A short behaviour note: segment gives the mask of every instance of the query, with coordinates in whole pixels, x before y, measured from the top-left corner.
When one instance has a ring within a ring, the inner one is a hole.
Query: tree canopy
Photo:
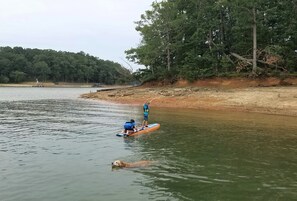
[[[194,80],[211,76],[228,76],[241,74],[258,76],[263,75],[270,76],[282,73],[296,73],[297,69],[297,17],[297,0],[291,0],[172,0],[154,1],[150,10],[146,11],[136,23],[136,29],[143,39],[139,45],[126,51],[127,58],[136,63],[145,65],[146,69],[139,70],[136,74],[143,80],[162,79],[166,78],[177,79],[182,78],[190,80]]]
[[[0,47],[0,83],[7,83],[9,82],[14,83],[26,81],[34,81],[37,79],[41,81],[66,82],[89,82],[107,84],[124,83],[128,82],[131,77],[131,72],[118,63],[106,60],[103,60],[85,53],[83,52],[75,53],[51,50],[27,49],[20,47]]]

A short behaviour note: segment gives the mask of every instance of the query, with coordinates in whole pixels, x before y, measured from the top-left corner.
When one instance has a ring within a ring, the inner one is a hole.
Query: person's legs
[[[144,115],[144,126],[146,126],[147,128],[148,124],[148,115]]]
[[[133,130],[126,130],[125,134],[123,135],[128,136],[136,131]]]

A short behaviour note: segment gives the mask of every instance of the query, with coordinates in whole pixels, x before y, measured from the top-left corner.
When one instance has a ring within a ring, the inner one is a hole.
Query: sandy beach
[[[258,80],[236,79],[215,79],[199,81],[193,83],[189,83],[181,81],[173,85],[159,86],[161,84],[152,84],[136,87],[125,88],[102,91],[84,94],[80,97],[92,99],[108,101],[125,104],[141,105],[147,100],[151,101],[151,107],[158,107],[181,108],[188,108],[208,110],[241,111],[239,112],[254,112],[271,114],[297,116],[297,79],[280,80],[273,78]]]

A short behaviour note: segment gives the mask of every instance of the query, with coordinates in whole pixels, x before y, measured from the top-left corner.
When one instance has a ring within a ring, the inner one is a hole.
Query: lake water
[[[125,139],[115,136],[126,120],[133,118],[139,123],[142,119],[141,107],[113,104],[80,99],[79,95],[96,89],[52,88],[0,88],[0,201],[96,201],[127,200],[131,201],[148,200],[247,200],[297,200],[297,122],[296,117],[279,116],[243,113],[211,112],[195,110],[171,109],[151,107],[150,121],[162,124],[159,130],[150,134],[129,139]],[[155,162],[151,167],[142,168],[111,170],[111,162],[118,159],[130,162],[141,160],[151,160]]]

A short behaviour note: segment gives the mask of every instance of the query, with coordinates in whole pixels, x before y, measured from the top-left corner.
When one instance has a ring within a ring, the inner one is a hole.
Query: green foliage
[[[9,73],[10,80],[11,80],[15,83],[17,83],[25,81],[26,77],[26,73],[19,71],[13,71]]]
[[[146,69],[138,69],[137,71],[133,73],[133,75],[134,79],[142,83],[153,81],[157,80],[157,76],[156,75],[151,72],[153,71]]]
[[[257,32],[257,59],[265,62],[268,57],[275,56],[280,58],[277,64],[280,68],[274,68],[275,64],[269,65],[262,62],[257,62],[259,72],[277,74],[273,71],[281,72],[286,70],[292,73],[296,72],[297,54],[297,6],[296,1],[276,0],[199,0],[195,1],[191,0],[165,0],[152,3],[151,9],[145,12],[136,24],[136,29],[143,38],[139,46],[126,51],[127,58],[132,61],[146,66],[148,70],[143,71],[139,71],[137,76],[145,80],[175,79],[181,77],[192,81],[206,77],[223,75],[228,76],[241,75],[237,73],[238,69],[245,74],[252,71],[251,62],[246,61],[253,58],[253,37],[252,26],[256,24]],[[246,59],[245,61],[233,56],[232,52]],[[245,64],[242,66],[237,66],[241,63]],[[255,9],[255,15],[252,13]]]
[[[232,72],[233,69],[234,71],[234,63],[232,63],[232,60],[225,55],[224,55],[221,60],[221,70],[222,68],[221,72],[228,73],[228,72]]]
[[[50,68],[49,68],[47,63],[44,61],[40,61],[36,62],[33,66],[33,69],[34,73],[38,79],[38,77],[42,77],[43,81],[46,81],[47,76],[50,74]]]
[[[8,83],[9,82],[9,78],[5,76],[1,75],[0,76],[0,83]]]
[[[34,81],[37,79],[44,81],[50,80],[56,82],[90,82],[107,84],[124,83],[131,81],[132,76],[130,72],[119,64],[111,61],[100,59],[82,52],[77,53],[65,52],[59,52],[52,50],[24,49],[21,47],[0,47],[0,82],[4,83],[11,82]]]

